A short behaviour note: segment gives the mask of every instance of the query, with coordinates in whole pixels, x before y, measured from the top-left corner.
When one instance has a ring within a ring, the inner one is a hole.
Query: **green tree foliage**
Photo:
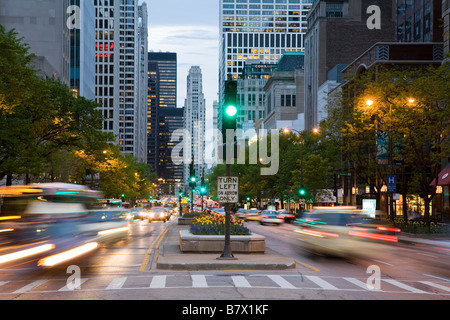
[[[336,139],[340,145],[343,157],[360,181],[372,186],[378,194],[388,174],[392,173],[404,177],[409,173],[408,178],[402,188],[405,195],[407,190],[421,195],[425,203],[425,219],[429,220],[429,206],[436,192],[436,185],[431,184],[432,180],[436,179],[441,168],[442,160],[447,158],[450,154],[448,141],[450,113],[449,105],[450,99],[450,65],[446,63],[438,68],[434,67],[406,68],[380,67],[366,72],[353,79],[342,92],[340,99],[335,105],[340,107],[331,109],[329,117],[323,127],[341,136]],[[391,143],[391,166],[381,166],[378,160],[377,138],[382,134],[389,136]],[[403,162],[402,168],[394,165],[395,158]]]
[[[118,147],[114,145],[115,138],[112,134],[101,132],[103,118],[96,102],[81,97],[75,98],[68,86],[57,80],[39,78],[32,66],[33,55],[28,53],[29,48],[13,31],[7,32],[0,24],[0,178],[9,177],[6,184],[10,184],[12,174],[24,177],[27,182],[31,180],[42,181],[57,181],[79,183],[86,183],[86,171],[91,170],[100,173],[100,186],[108,197],[118,197],[124,192],[128,199],[148,197],[152,189],[151,181],[154,177],[149,166],[138,162],[133,156],[121,154]]]

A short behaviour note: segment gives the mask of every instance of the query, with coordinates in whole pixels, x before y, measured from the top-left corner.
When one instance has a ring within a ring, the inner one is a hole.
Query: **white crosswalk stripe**
[[[208,287],[208,286],[205,275],[192,275],[192,287],[200,288],[204,288]]]
[[[426,293],[425,291],[415,288],[400,282],[396,280],[390,279],[385,279],[382,281],[384,281],[391,284],[408,291],[415,293]]]
[[[304,276],[319,286],[323,289],[328,290],[340,290],[334,286],[326,281],[317,276]]]
[[[82,278],[80,288],[76,290],[114,290],[151,289],[190,288],[194,289],[227,287],[244,288],[252,289],[267,288],[283,290],[321,290],[368,291],[380,293],[399,292],[414,294],[431,294],[450,295],[450,284],[446,281],[422,281],[383,279],[381,289],[373,289],[368,286],[364,279],[351,277],[337,277],[309,275],[250,274],[244,275],[209,275],[196,274],[186,275],[168,274],[170,275],[128,276],[118,276],[106,281],[97,281],[103,277]],[[9,294],[21,294],[45,292],[71,292],[67,285],[60,287],[61,279],[54,279],[38,280],[26,282],[22,280],[0,281],[0,295]],[[146,287],[136,284],[147,282],[151,284]],[[128,285],[124,286],[127,281]]]
[[[106,288],[108,290],[115,290],[120,289],[122,288],[124,284],[127,279],[127,277],[117,277],[112,280]]]
[[[165,276],[154,276],[152,279],[150,286],[150,288],[165,288],[166,286],[166,282],[167,276],[163,275]]]
[[[14,291],[13,293],[19,294],[24,293],[26,293],[34,289],[47,282],[49,280],[37,280]]]
[[[233,276],[231,277],[235,286],[235,287],[250,288],[251,286],[247,279],[243,276]]]

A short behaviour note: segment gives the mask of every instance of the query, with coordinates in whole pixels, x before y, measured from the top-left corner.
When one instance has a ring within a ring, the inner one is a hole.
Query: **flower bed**
[[[180,230],[180,250],[183,252],[222,252],[224,245],[225,217],[218,215],[202,215],[194,218],[189,230]],[[250,253],[265,253],[265,237],[251,233],[244,221],[237,219],[231,217],[231,238],[231,248],[233,252]]]
[[[207,215],[203,214],[193,218],[192,224],[190,228],[192,234],[197,235],[225,235],[225,217],[220,215]],[[230,217],[230,235],[251,235],[250,229],[246,228],[245,223],[243,220]]]

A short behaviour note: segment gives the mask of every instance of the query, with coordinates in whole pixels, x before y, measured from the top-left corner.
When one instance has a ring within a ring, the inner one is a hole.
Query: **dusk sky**
[[[196,65],[201,66],[203,77],[203,91],[205,95],[206,102],[207,116],[211,116],[213,100],[217,100],[218,84],[218,72],[219,16],[219,0],[196,0],[192,1],[180,0],[145,0],[147,4],[149,17],[148,21],[149,27],[149,51],[162,52],[176,52],[178,61],[178,90],[177,103],[179,107],[184,106],[184,100],[186,96],[186,77],[191,66]]]

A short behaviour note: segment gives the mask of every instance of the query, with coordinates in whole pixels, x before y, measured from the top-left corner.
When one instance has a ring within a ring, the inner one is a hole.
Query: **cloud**
[[[149,26],[149,50],[157,52],[177,52],[178,74],[178,85],[177,102],[178,106],[183,106],[186,95],[186,78],[191,66],[200,66],[202,70],[203,80],[203,91],[205,95],[208,114],[213,112],[208,108],[212,108],[213,100],[217,100],[218,84],[218,55],[219,33],[218,28],[210,25],[159,25],[155,26]]]

